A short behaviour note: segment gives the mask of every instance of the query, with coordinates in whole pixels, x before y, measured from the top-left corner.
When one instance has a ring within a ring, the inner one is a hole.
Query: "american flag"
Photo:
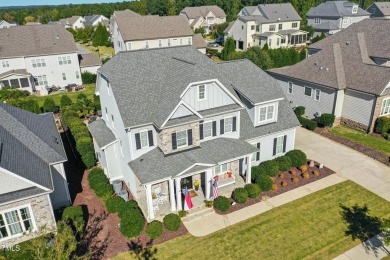
[[[218,182],[217,178],[214,179],[213,188],[213,197],[215,200],[218,196]]]

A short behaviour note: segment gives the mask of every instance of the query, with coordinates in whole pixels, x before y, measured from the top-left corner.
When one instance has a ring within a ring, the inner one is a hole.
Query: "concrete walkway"
[[[390,202],[390,167],[383,164],[359,152],[303,128],[298,128],[296,132],[296,140],[295,147],[302,150],[306,153],[308,158],[315,160],[322,163],[336,172],[343,177],[353,181]]]
[[[217,231],[265,212],[279,206],[290,202],[325,188],[332,186],[345,180],[346,179],[336,174],[333,174],[320,180],[300,187],[282,194],[252,205],[247,207],[225,215],[220,215],[213,212],[209,214],[193,220],[184,223],[188,231],[195,236],[204,236]]]

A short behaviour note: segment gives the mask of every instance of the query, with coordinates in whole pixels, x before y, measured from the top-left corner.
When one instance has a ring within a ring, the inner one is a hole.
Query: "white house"
[[[72,28],[76,30],[77,29],[86,27],[84,25],[85,21],[84,17],[80,16],[71,16],[73,17],[61,19],[58,21],[59,23],[60,24],[66,28]]]
[[[6,30],[0,30],[0,86],[8,86],[17,87],[31,92],[44,90],[48,86],[56,85],[62,87],[72,83],[78,84],[82,84],[76,45],[73,38],[72,34],[60,25],[34,25],[30,26],[20,26],[12,27]]]
[[[102,118],[88,125],[94,140],[95,150],[100,163],[110,181],[123,180],[150,220],[183,208],[182,188],[193,190],[193,181],[200,181],[200,189],[193,201],[195,208],[204,205],[204,200],[212,197],[212,179],[219,178],[219,194],[224,195],[236,188],[251,182],[251,166],[284,154],[294,148],[296,128],[299,124],[277,82],[248,60],[239,60],[230,62],[216,63],[190,46],[169,48],[161,48],[123,52],[116,55],[101,67],[98,71],[96,94],[100,97],[102,109]],[[164,196],[162,205],[156,206],[153,193],[159,195],[159,188]]]
[[[282,48],[306,45],[307,37],[307,32],[299,29],[300,27],[301,18],[290,3],[285,3],[283,4],[261,4],[257,6],[251,6],[245,7],[239,12],[237,20],[231,22],[224,32],[226,37],[233,37],[235,41],[237,50],[245,50],[250,47],[255,46],[265,47],[263,46],[267,43],[269,48]]]
[[[93,26],[94,27],[98,26],[99,22],[100,23],[104,24],[105,22],[103,21],[107,21],[110,20],[106,17],[102,15],[91,15],[89,16],[85,16],[84,19],[84,26],[89,25]]]
[[[70,199],[67,181],[63,164],[67,159],[63,145],[52,113],[38,115],[0,102],[0,225],[0,245],[14,245],[35,237],[33,233],[44,226],[48,228],[56,226],[53,210],[70,205]]]
[[[215,26],[226,22],[226,15],[224,11],[216,5],[211,6],[207,6],[189,7],[184,8],[180,13],[180,15],[184,16],[187,20],[191,28],[195,29],[204,28],[206,33]]]
[[[320,34],[323,32],[328,35],[334,34],[347,27],[354,23],[360,22],[362,20],[370,17],[370,13],[361,8],[357,4],[347,1],[327,1],[315,7],[310,8],[307,14],[307,24],[313,26],[315,30],[315,36]]]
[[[18,25],[14,22],[9,22],[4,20],[0,20],[0,29],[7,29],[13,26],[17,26]]]

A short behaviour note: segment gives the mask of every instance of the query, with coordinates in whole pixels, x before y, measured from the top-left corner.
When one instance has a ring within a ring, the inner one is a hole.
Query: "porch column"
[[[181,185],[181,178],[177,178],[176,180],[175,178],[176,193],[177,207],[177,211],[183,210],[182,206],[182,202]]]
[[[155,218],[153,209],[152,192],[151,188],[151,184],[147,184],[146,187],[147,206],[148,211],[149,219],[153,219]]]
[[[247,159],[247,163],[246,176],[246,182],[247,184],[251,183],[251,156],[249,156],[245,159]]]
[[[206,181],[205,186],[206,191],[205,196],[206,194],[206,199],[210,199],[211,182],[212,176],[212,169],[208,169],[205,173],[205,177]]]
[[[176,211],[176,207],[175,194],[174,181],[173,179],[169,179],[169,192],[170,200],[171,210],[172,212]]]

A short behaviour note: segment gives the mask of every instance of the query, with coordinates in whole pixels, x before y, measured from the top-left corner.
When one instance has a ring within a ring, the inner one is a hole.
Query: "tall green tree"
[[[105,26],[100,23],[99,23],[93,35],[92,40],[92,45],[96,47],[99,46],[109,46],[110,44],[109,37],[109,33],[105,27]]]
[[[235,41],[234,41],[233,37],[228,37],[225,42],[223,50],[221,52],[221,58],[224,60],[229,60],[230,58],[229,56],[235,53],[235,49],[236,49],[235,45]]]

